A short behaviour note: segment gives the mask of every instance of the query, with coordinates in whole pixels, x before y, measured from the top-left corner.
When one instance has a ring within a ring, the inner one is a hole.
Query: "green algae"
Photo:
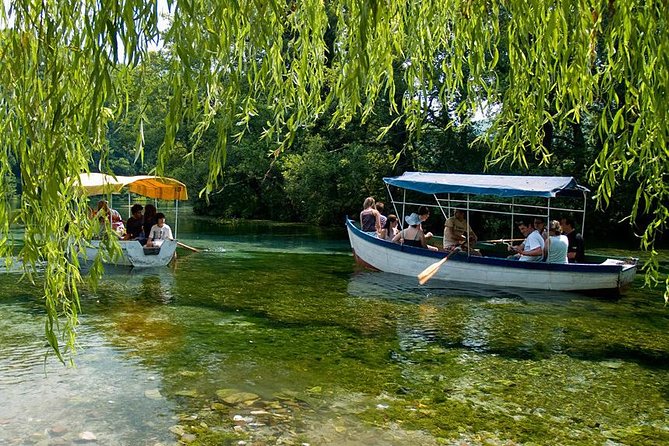
[[[598,299],[571,293],[549,294],[502,291],[454,290],[450,284],[435,282],[419,288],[411,278],[356,271],[344,241],[339,242],[284,237],[289,228],[281,227],[280,238],[254,236],[248,240],[229,235],[209,240],[211,250],[180,258],[175,268],[157,272],[113,272],[105,278],[98,289],[82,291],[82,324],[99,335],[127,361],[136,362],[160,377],[159,393],[186,418],[180,422],[195,438],[191,444],[233,444],[237,441],[333,444],[391,434],[386,444],[410,444],[418,437],[421,444],[604,444],[607,440],[625,444],[661,444],[669,442],[669,317],[659,292],[633,288],[619,300]],[[34,319],[40,307],[26,304],[30,311],[15,313],[1,325],[0,337],[8,343],[23,330],[23,317]],[[12,304],[36,297],[5,281],[0,286],[13,297]],[[225,402],[220,395],[255,394],[258,399]],[[252,413],[273,412],[271,423]],[[317,426],[330,426],[326,436],[318,436]],[[237,426],[235,416],[254,420]]]

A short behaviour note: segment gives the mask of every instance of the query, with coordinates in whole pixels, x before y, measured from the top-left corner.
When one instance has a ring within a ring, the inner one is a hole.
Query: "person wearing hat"
[[[421,223],[420,215],[413,213],[404,218],[408,226],[408,227],[404,229],[394,236],[392,240],[393,242],[411,246],[429,249],[433,250],[437,250],[437,248],[427,244],[424,234],[420,227]]]

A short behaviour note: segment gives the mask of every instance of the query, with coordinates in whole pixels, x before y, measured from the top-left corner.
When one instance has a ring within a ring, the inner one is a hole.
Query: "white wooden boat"
[[[178,200],[187,200],[187,190],[184,184],[172,178],[145,175],[128,177],[124,176],[113,176],[97,173],[86,173],[80,175],[79,180],[85,194],[89,196],[132,192],[150,198],[165,200],[173,200],[177,203],[174,230],[174,236],[177,236],[178,208]],[[135,240],[118,240],[121,250],[121,255],[111,258],[101,250],[101,240],[91,240],[85,250],[80,256],[85,261],[92,261],[98,255],[102,255],[102,262],[119,266],[128,266],[137,268],[158,267],[164,267],[173,259],[179,242],[175,240],[165,240],[159,248],[146,248]]]
[[[127,266],[139,268],[167,266],[173,258],[177,247],[177,240],[165,240],[162,244],[159,249],[144,248],[137,240],[118,240],[122,252],[118,258],[102,258],[105,263],[113,264],[119,266]],[[100,251],[101,240],[92,240],[86,248],[85,258],[92,261]]]
[[[470,283],[499,288],[518,288],[565,291],[608,290],[619,291],[634,280],[638,262],[637,258],[617,259],[589,256],[585,263],[562,264],[541,262],[523,262],[506,259],[506,252],[501,256],[488,255],[476,256],[464,251],[451,255],[433,278],[453,282]],[[438,174],[408,172],[401,176],[383,179],[387,185],[432,195],[436,201],[436,207],[450,209],[455,206],[467,210],[467,221],[471,212],[503,212],[479,209],[492,203],[499,209],[502,204],[510,207],[512,218],[529,215],[549,217],[551,212],[561,208],[550,207],[550,200],[560,196],[572,197],[586,193],[587,189],[577,185],[573,178],[557,177],[524,177],[480,175]],[[346,224],[350,242],[357,262],[367,267],[386,272],[415,277],[427,267],[444,258],[448,253],[403,245],[378,239],[374,233],[363,232],[348,218]],[[548,199],[549,206],[525,205],[516,201],[516,197],[544,197]],[[396,210],[416,203],[404,200],[396,201],[391,194],[391,199]],[[510,202],[486,201],[489,196],[512,198]],[[454,198],[453,194],[464,195],[462,199]],[[520,211],[524,206],[532,209]],[[471,200],[471,196],[477,196],[475,201]]]

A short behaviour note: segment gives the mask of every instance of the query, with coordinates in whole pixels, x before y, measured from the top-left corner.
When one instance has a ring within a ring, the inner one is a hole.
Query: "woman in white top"
[[[568,263],[567,255],[569,242],[567,237],[565,235],[561,235],[560,221],[554,220],[550,222],[549,235],[546,241],[545,250],[545,255],[548,263]]]
[[[162,213],[157,213],[156,215],[157,223],[151,227],[146,246],[149,247],[153,246],[160,247],[164,240],[173,240],[173,237],[171,229],[165,222],[165,215]]]
[[[398,225],[398,221],[397,217],[393,214],[389,214],[384,225],[379,233],[379,238],[388,241],[392,241],[395,235],[399,232]]]

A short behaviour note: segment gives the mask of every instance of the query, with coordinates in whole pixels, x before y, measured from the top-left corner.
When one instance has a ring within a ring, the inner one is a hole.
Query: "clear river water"
[[[0,272],[0,445],[275,445],[669,445],[669,307],[665,307],[660,290],[643,289],[641,275],[619,301],[576,294],[480,289],[434,281],[420,287],[414,279],[356,269],[343,226],[330,232],[302,225],[179,219],[179,239],[204,250],[200,253],[181,252],[172,267],[142,271],[110,268],[96,290],[83,287],[75,367],[64,367],[46,348],[40,280],[32,285],[17,272]]]

